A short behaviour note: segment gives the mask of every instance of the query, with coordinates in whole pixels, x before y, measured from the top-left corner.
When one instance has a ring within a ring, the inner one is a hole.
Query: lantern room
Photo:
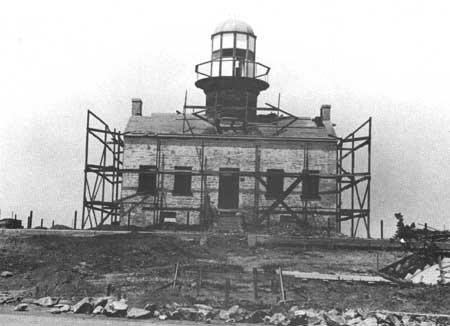
[[[255,53],[256,37],[251,27],[245,22],[233,20],[228,20],[217,27],[212,37],[212,76],[218,76],[255,77]]]
[[[270,68],[256,61],[256,36],[251,26],[243,21],[231,19],[218,25],[211,37],[211,60],[196,65],[196,71],[198,78],[196,86],[204,90],[206,96],[207,116],[215,119],[227,117],[242,118],[252,122],[256,117],[257,98],[260,92],[270,87],[267,81]]]

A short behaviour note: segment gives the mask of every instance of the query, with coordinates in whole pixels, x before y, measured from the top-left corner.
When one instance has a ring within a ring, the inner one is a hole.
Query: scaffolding
[[[338,231],[341,232],[342,228],[342,222],[350,221],[350,233],[353,238],[357,235],[361,220],[363,221],[367,237],[371,238],[370,229],[371,165],[371,145],[372,119],[370,118],[345,138],[339,139],[337,147],[337,164],[336,169],[339,176],[337,180],[337,188],[336,200],[337,204],[336,213],[336,217],[338,224]],[[357,154],[361,154],[358,160]]]
[[[205,116],[208,107],[187,105],[185,101],[182,114],[183,124],[182,135],[196,141],[196,152],[199,162],[199,168],[191,171],[189,175],[201,177],[199,203],[195,207],[181,206],[171,207],[166,204],[164,198],[164,175],[176,175],[179,171],[165,168],[164,157],[161,148],[162,135],[150,135],[157,141],[155,167],[144,171],[140,169],[126,169],[122,168],[123,142],[123,134],[112,130],[92,112],[88,111],[88,124],[86,140],[86,158],[83,221],[83,227],[89,220],[91,227],[104,224],[110,216],[112,222],[116,222],[119,216],[126,216],[139,205],[149,205],[147,199],[153,195],[152,211],[154,215],[153,220],[155,224],[163,223],[161,212],[176,211],[199,212],[201,225],[206,227],[211,224],[210,213],[210,199],[207,184],[208,177],[220,176],[222,172],[208,169],[208,159],[205,154],[205,135],[196,134],[190,123],[194,120],[201,120],[213,126],[219,135],[226,130],[255,139],[260,138],[266,140],[275,137],[288,128],[297,128],[294,123],[301,118],[287,112],[279,107],[267,103],[267,107],[256,108],[257,112],[269,113],[269,115],[259,115],[259,121],[238,121],[232,119],[217,117],[212,121]],[[359,227],[364,224],[367,237],[370,237],[371,124],[371,118],[343,139],[335,137],[336,145],[336,173],[322,173],[308,170],[308,146],[315,141],[311,139],[299,140],[305,143],[305,152],[302,172],[282,172],[282,178],[292,178],[292,183],[267,206],[262,207],[259,200],[262,193],[261,187],[267,191],[267,177],[272,176],[271,172],[260,170],[261,150],[259,145],[255,145],[255,163],[253,171],[230,171],[226,173],[254,179],[254,219],[270,227],[270,214],[288,214],[298,221],[306,221],[313,216],[326,216],[330,219],[335,219],[337,231],[341,232],[343,223],[349,222],[351,237],[357,236]],[[286,199],[305,179],[313,177],[336,181],[336,188],[332,190],[318,191],[317,195],[336,195],[335,208],[323,208],[311,205],[311,198],[301,198],[297,206],[287,205]],[[156,176],[156,193],[150,195],[137,192],[129,196],[118,198],[123,173],[142,174],[150,173]],[[88,138],[93,135],[104,147],[102,153],[112,153],[114,164],[106,166],[106,154],[101,156],[100,164],[96,165],[88,164]],[[273,128],[271,135],[262,137],[245,135],[252,125]],[[111,201],[103,196],[98,201],[99,192],[97,184],[104,186],[108,184],[113,185]],[[105,124],[101,131],[104,138],[95,135],[100,130],[90,127],[91,115]],[[96,177],[93,187],[87,180],[90,173],[94,173]],[[141,197],[137,202],[129,202],[133,197]],[[101,212],[101,218],[95,218],[95,211]],[[248,110],[248,107],[243,107],[235,110]],[[116,145],[111,149],[108,142]],[[124,204],[129,204],[127,210],[124,209]]]
[[[83,195],[82,228],[88,227],[88,222],[90,228],[102,225],[108,220],[112,223],[118,223],[120,214],[120,195],[122,182],[123,150],[124,147],[123,136],[120,131],[111,130],[107,124],[90,110],[87,111],[87,119],[85,151],[84,188]]]

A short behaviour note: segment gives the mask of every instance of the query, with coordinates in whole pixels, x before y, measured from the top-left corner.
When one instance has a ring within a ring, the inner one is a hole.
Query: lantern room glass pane
[[[220,48],[220,33],[219,35],[215,35],[213,38],[212,43],[213,41],[213,51],[219,50]]]
[[[247,62],[246,76],[252,78],[256,77],[255,76],[255,64],[251,62]]]
[[[213,61],[212,64],[212,76],[219,76],[220,61]]]
[[[223,34],[222,35],[222,47],[223,49],[228,48],[233,48],[234,46],[234,34],[232,33],[225,33]]]
[[[226,60],[222,61],[222,76],[232,76],[233,74],[233,61],[231,60],[224,61]]]
[[[255,38],[253,36],[249,36],[249,48],[248,46],[249,51],[254,52],[255,52]]]
[[[236,48],[243,49],[247,49],[247,34],[236,33]]]

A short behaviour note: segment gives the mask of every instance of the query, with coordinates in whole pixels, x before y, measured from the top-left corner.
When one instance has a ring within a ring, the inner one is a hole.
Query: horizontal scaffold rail
[[[322,179],[330,179],[347,178],[351,179],[348,182],[356,177],[363,177],[366,179],[371,177],[365,172],[360,173],[346,174],[330,174],[316,173],[302,172],[298,173],[294,172],[267,172],[245,171],[228,171],[206,170],[202,171],[198,170],[193,170],[188,172],[179,170],[169,169],[162,170],[153,168],[143,169],[132,169],[128,168],[126,169],[120,169],[120,173],[125,173],[150,174],[152,175],[156,173],[173,175],[186,174],[194,176],[198,176],[205,175],[209,176],[232,175],[245,176],[249,177],[262,176],[260,177],[275,176],[289,178],[294,178],[306,176],[316,176]]]

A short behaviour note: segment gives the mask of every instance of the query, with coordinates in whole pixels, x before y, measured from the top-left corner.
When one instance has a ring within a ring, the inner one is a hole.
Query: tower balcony
[[[196,65],[195,70],[197,74],[197,80],[199,79],[217,77],[236,77],[258,79],[268,82],[268,76],[270,69],[270,67],[256,61],[230,57],[232,58],[223,58],[207,61]]]

